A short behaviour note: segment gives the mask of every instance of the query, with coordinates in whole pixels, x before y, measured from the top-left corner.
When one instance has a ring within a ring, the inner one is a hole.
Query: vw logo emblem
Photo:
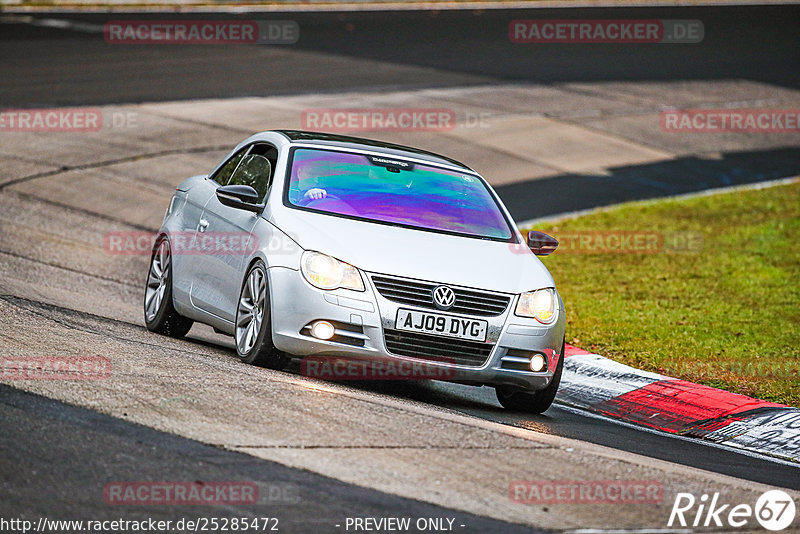
[[[438,286],[432,289],[432,293],[433,301],[437,308],[445,310],[451,308],[455,302],[455,292],[450,287],[444,286]]]

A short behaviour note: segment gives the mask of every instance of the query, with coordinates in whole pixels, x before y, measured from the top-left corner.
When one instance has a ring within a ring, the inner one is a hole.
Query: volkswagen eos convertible
[[[541,413],[553,403],[563,368],[565,320],[563,304],[550,274],[535,255],[548,255],[558,244],[547,234],[531,231],[525,240],[499,198],[483,178],[467,166],[443,156],[409,147],[351,137],[298,131],[278,130],[259,133],[239,144],[210,174],[191,177],[176,187],[152,252],[144,302],[145,321],[149,330],[179,338],[186,334],[195,320],[234,337],[238,356],[246,362],[275,369],[283,368],[291,357],[322,357],[414,363],[441,370],[441,376],[459,383],[493,386],[504,408]]]

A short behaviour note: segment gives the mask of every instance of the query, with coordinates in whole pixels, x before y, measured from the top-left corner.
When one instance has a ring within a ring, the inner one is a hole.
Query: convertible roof
[[[470,167],[458,161],[439,154],[402,145],[380,141],[350,136],[297,130],[273,130],[294,141],[300,141],[329,146],[343,146],[351,148],[366,147],[379,148],[383,151],[398,156],[407,155],[435,163],[455,165],[474,172]]]

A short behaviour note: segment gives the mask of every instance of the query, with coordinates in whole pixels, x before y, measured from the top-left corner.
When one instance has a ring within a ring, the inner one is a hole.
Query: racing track
[[[800,490],[798,467],[622,425],[557,406],[537,418],[502,411],[490,391],[440,383],[327,383],[300,377],[297,364],[283,374],[238,364],[228,340],[198,326],[181,342],[146,333],[138,309],[147,258],[106,254],[100,245],[105,231],[155,229],[176,178],[207,168],[256,126],[244,122],[225,125],[182,115],[169,106],[137,109],[139,126],[96,135],[3,134],[0,182],[1,331],[5,355],[101,355],[112,358],[114,373],[108,381],[85,383],[15,383],[17,387],[109,415],[100,415],[0,386],[0,409],[3,419],[0,516],[49,514],[57,517],[116,516],[120,511],[102,504],[102,484],[111,480],[204,479],[244,478],[299,488],[300,504],[268,503],[246,512],[281,511],[297,532],[330,527],[347,515],[453,515],[452,509],[544,528],[663,527],[675,492],[719,490],[731,499],[750,500],[768,484]],[[217,81],[183,84],[176,80],[209,79],[207,70],[198,67],[198,53],[246,72],[255,57],[271,57],[268,94],[304,87],[305,93],[369,87],[373,95],[410,86],[464,86],[506,81],[510,72],[477,74],[457,61],[464,50],[453,49],[451,68],[443,71],[420,44],[385,60],[368,56],[393,55],[379,47],[360,53],[357,39],[343,47],[347,55],[330,55],[329,23],[293,51],[244,50],[234,58],[228,50],[127,50],[111,53],[94,36],[21,25],[4,25],[2,99],[4,106],[105,103],[255,94],[249,77],[236,89]],[[511,199],[518,219],[547,214],[545,207],[530,211],[531,199],[560,196],[574,179],[603,184],[551,209],[553,213],[624,200],[780,177],[798,173],[798,147],[784,137],[745,136],[732,142],[701,140],[691,151],[678,152],[675,140],[661,140],[659,148],[683,155],[676,160],[646,161],[615,170],[540,177],[511,177],[497,189]],[[769,65],[719,62],[712,72],[684,65],[686,77],[695,78],[691,85],[641,81],[650,71],[639,65],[608,80],[598,79],[601,67],[574,85],[577,70],[549,62],[544,79],[574,82],[548,87],[570,107],[592,107],[582,100],[611,92],[647,111],[652,96],[678,104],[716,86],[708,79],[723,78],[726,91],[754,102],[764,86],[796,106],[796,49],[780,46],[786,14],[766,7],[761,15],[775,24],[777,38],[765,45],[755,29],[742,40],[754,48],[775,46]],[[666,498],[660,506],[527,506],[508,502],[508,482],[519,479],[610,479],[621,475],[630,479],[663,480]],[[637,127],[627,107],[604,122],[572,117],[563,119],[590,129],[631,136]],[[147,68],[140,83],[129,83],[130,61],[107,61],[130,53],[140,65],[168,67],[168,83],[153,83]],[[513,175],[500,164],[507,155],[496,150],[482,158],[485,175]],[[513,528],[464,515],[469,532]],[[464,35],[475,28],[465,15],[446,14]],[[424,134],[416,144],[431,142],[456,147],[459,139]],[[735,26],[753,18],[745,8],[725,11]],[[167,517],[173,512],[144,507],[131,514]],[[80,56],[89,64],[81,77],[67,66]],[[378,14],[370,20],[389,26],[398,19]],[[697,156],[705,152],[729,154],[720,160]],[[624,48],[603,58],[615,65]],[[332,479],[280,466],[307,468]],[[514,120],[517,108],[495,120]],[[593,60],[591,48],[577,62]],[[324,65],[325,76],[309,76]],[[347,77],[331,66],[348,67]]]

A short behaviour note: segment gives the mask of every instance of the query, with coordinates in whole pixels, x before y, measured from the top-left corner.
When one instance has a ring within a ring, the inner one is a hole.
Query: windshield
[[[365,155],[328,150],[299,148],[294,150],[285,199],[288,205],[319,212],[383,223],[393,224],[434,231],[499,240],[510,240],[514,234],[484,182],[475,175],[441,169],[387,156]]]

